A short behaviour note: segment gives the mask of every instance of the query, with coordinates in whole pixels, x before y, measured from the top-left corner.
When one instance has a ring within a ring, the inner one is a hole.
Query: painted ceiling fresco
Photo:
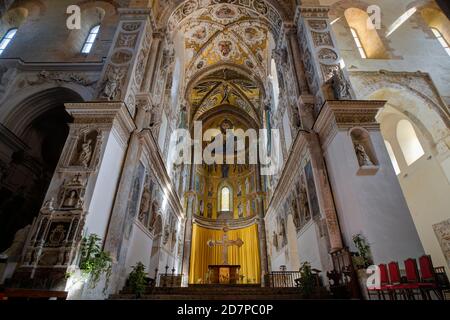
[[[232,106],[243,110],[258,123],[259,121],[259,116],[257,112],[261,94],[260,89],[252,80],[238,73],[225,68],[203,78],[194,86],[190,93],[190,101],[193,112],[193,120],[197,120],[205,113],[214,108],[222,106]]]
[[[184,34],[185,58],[185,73],[187,82],[193,79],[204,70],[209,70],[217,66],[224,65],[236,65],[244,68],[255,77],[261,79],[267,78],[269,67],[269,35],[271,31],[270,26],[258,11],[241,6],[228,3],[220,3],[202,7],[191,4],[197,9],[193,10],[189,5],[179,12],[186,18],[180,23],[180,31]],[[223,69],[216,74],[201,78],[196,84],[190,95],[192,120],[196,120],[209,110],[224,105],[237,107],[247,112],[255,121],[259,122],[258,112],[261,95],[260,89],[253,80],[240,74],[231,72],[230,69]],[[269,13],[260,8],[261,12]],[[258,5],[256,0],[253,5]]]
[[[267,67],[268,28],[259,21],[255,13],[249,12],[241,7],[225,4],[212,6],[196,11],[189,19],[183,27],[185,38],[185,47],[186,51],[185,55],[187,59],[186,68],[186,73],[188,77],[205,68],[221,62],[225,62],[243,65],[262,76]]]

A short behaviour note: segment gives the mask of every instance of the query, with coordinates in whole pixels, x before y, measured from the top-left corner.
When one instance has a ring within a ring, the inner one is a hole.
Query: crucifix
[[[245,243],[239,238],[236,240],[228,240],[228,234],[227,236],[228,228],[225,226],[223,229],[224,234],[223,235],[222,240],[208,240],[208,243],[207,241],[208,246],[212,248],[214,246],[222,246],[222,260],[223,258],[222,264],[224,265],[228,265],[228,261],[227,257],[228,249],[229,246],[235,246],[240,247]]]

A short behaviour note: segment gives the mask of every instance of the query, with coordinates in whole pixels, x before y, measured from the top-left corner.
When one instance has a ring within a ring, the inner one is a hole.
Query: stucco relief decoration
[[[327,29],[327,22],[324,20],[310,20],[309,19],[308,24],[311,28],[315,30],[322,31],[326,29]]]
[[[314,44],[316,47],[323,46],[329,46],[333,47],[333,44],[330,33],[326,32],[317,32],[311,31],[312,36],[313,38]]]
[[[138,30],[140,28],[141,24],[140,22],[127,22],[122,24],[122,29],[127,32],[132,32]]]
[[[63,210],[67,210],[82,209],[85,189],[85,182],[81,178],[81,174],[76,174],[67,182],[63,182],[63,186],[62,186],[58,196],[59,202],[59,207]]]
[[[137,34],[134,34],[120,33],[118,37],[117,46],[118,47],[123,47],[134,48],[137,42]]]
[[[448,219],[437,224],[433,225],[433,228],[437,238],[439,242],[443,253],[448,265],[450,266],[450,219]]]
[[[71,83],[81,85],[86,87],[90,87],[97,83],[97,80],[90,79],[78,73],[70,72],[52,72],[43,70],[37,74],[31,76],[26,79],[27,84],[31,86],[36,85],[53,82],[59,85],[66,83]]]
[[[322,48],[318,53],[318,55],[319,59],[323,60],[327,60],[334,61],[338,59],[338,56],[336,52],[332,50],[327,48]]]
[[[114,100],[121,96],[123,80],[125,76],[127,71],[127,67],[117,67],[110,65],[106,73],[105,78],[101,91],[100,97],[105,99],[109,101]]]
[[[131,58],[132,60],[133,53],[132,51],[124,50],[117,50],[111,57],[111,62],[113,62],[115,64],[124,64],[130,62]]]

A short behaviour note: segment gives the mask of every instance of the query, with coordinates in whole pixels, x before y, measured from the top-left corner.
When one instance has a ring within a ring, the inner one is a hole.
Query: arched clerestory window
[[[100,25],[97,25],[92,28],[91,29],[87,38],[82,49],[82,53],[85,54],[91,53],[90,52],[96,40],[100,29]]]
[[[354,40],[356,44],[361,57],[366,59],[388,59],[389,56],[385,46],[370,18],[366,11],[356,8],[349,8],[345,10],[344,14]]]
[[[350,28],[352,35],[354,39],[356,45],[360,54],[361,58],[366,59],[367,57],[367,56],[360,40],[359,36],[357,32],[354,28]]]
[[[231,211],[231,192],[229,187],[226,186],[222,188],[220,194],[220,211],[224,212]]]
[[[16,28],[12,28],[5,34],[0,43],[0,55],[2,55],[2,54],[7,47],[11,42],[15,36],[17,32],[18,29]]]
[[[406,162],[408,166],[410,165],[420,158],[425,153],[423,148],[411,123],[407,120],[403,119],[398,122],[396,131],[397,139],[401,149]]]

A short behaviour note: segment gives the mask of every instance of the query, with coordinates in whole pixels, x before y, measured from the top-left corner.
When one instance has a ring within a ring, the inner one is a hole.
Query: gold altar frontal
[[[241,267],[240,265],[208,265],[209,277],[209,282],[212,284],[237,284],[239,279],[239,271]]]

